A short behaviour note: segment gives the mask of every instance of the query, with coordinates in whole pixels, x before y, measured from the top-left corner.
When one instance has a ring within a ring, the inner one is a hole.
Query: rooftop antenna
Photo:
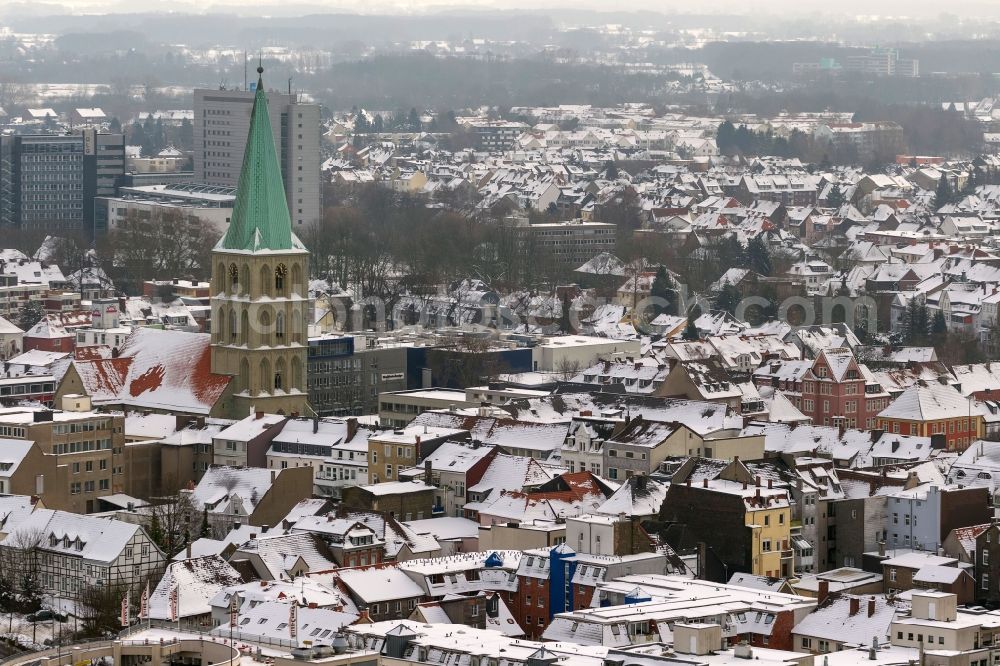
[[[290,76],[288,79],[288,95],[291,96],[292,92],[292,80],[294,79]]]

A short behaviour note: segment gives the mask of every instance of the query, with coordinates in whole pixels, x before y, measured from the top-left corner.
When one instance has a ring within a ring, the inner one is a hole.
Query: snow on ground
[[[179,638],[184,639],[201,639],[224,643],[230,643],[225,637],[213,636],[185,631],[180,631],[163,628],[147,628],[136,632],[128,636],[127,640],[142,640],[159,641],[160,639],[171,640]],[[249,650],[240,649],[245,653],[241,660],[241,666],[253,666],[260,663],[254,659],[256,652],[257,645],[249,641],[237,640],[236,647],[247,646]],[[260,645],[262,657],[289,656],[290,652],[288,648],[284,648],[265,645]]]

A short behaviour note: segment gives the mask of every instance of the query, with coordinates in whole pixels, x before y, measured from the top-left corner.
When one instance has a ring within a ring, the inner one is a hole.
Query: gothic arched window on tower
[[[239,280],[239,271],[235,263],[232,263],[229,268],[229,274],[231,285],[232,290],[235,292],[238,286]]]
[[[282,385],[282,376],[280,372],[276,372],[274,376],[274,386],[275,390],[282,390],[283,386]]]
[[[288,272],[286,265],[280,262],[275,269],[275,295],[280,296],[284,294],[285,282]]]
[[[280,340],[284,340],[285,330],[285,318],[283,312],[278,312],[276,316],[275,323],[275,335],[276,339]]]
[[[237,324],[236,313],[234,309],[229,309],[229,318],[230,332],[231,338],[235,340],[238,334]]]

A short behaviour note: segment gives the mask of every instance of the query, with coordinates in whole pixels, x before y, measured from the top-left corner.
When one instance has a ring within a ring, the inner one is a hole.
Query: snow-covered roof
[[[423,588],[397,567],[379,567],[364,569],[344,569],[339,571],[337,575],[342,583],[349,588],[353,595],[365,603],[376,603],[384,601],[421,597],[424,593]]]
[[[125,417],[125,438],[162,439],[177,431],[177,417],[171,414],[157,414],[153,413],[145,414],[134,412],[128,412]]]
[[[14,476],[34,445],[34,441],[20,439],[0,438],[0,477],[5,477],[9,478]]]
[[[472,493],[495,492],[501,492],[507,490],[514,490],[519,491],[540,485],[554,477],[553,472],[534,458],[499,454],[492,461],[477,484],[470,486],[467,490]]]
[[[289,639],[290,602],[284,601],[263,601],[254,605],[248,603],[242,606],[238,618],[238,622],[232,634],[235,639],[269,643],[292,640],[296,646],[311,645],[331,645],[334,636],[343,628],[354,623],[358,617],[357,613],[342,612],[326,608],[311,608],[307,606],[297,607],[297,639]],[[226,622],[213,629],[212,633],[217,636],[228,638],[230,634],[230,625]]]
[[[444,541],[468,538],[478,538],[478,523],[467,518],[444,516],[438,518],[424,519],[404,522],[403,524],[418,534],[429,534],[439,541]]]
[[[868,597],[852,597],[845,595],[837,595],[830,598],[796,624],[792,631],[795,635],[856,644],[870,644],[875,637],[881,644],[888,639],[891,624],[902,609],[899,603],[887,601],[883,595]],[[857,610],[852,614],[852,600]]]
[[[178,591],[178,613],[182,618],[206,614],[211,611],[210,600],[221,590],[228,586],[237,585],[243,582],[241,575],[218,554],[170,562],[155,590],[151,592],[149,602],[149,614],[152,619],[170,619],[170,610],[169,597],[171,589],[176,587]]]
[[[965,570],[954,566],[934,565],[927,565],[920,568],[913,576],[913,582],[918,583],[947,584],[954,584],[965,572]]]
[[[135,408],[158,409],[207,415],[225,391],[231,380],[229,376],[216,374],[211,371],[210,335],[141,327],[133,330],[115,358],[73,362],[86,392],[97,405],[123,405]]]
[[[207,470],[191,494],[191,500],[196,508],[201,509],[207,506],[209,512],[226,512],[232,500],[238,498],[251,506],[246,513],[251,513],[252,509],[271,487],[272,481],[271,475],[276,471],[262,468],[243,468],[224,466],[212,466]]]
[[[315,536],[307,532],[294,532],[289,534],[262,534],[242,544],[233,558],[244,555],[256,554],[268,569],[270,580],[279,580],[289,577],[289,573],[301,557],[309,571],[323,571],[336,568],[338,564],[325,556]]]
[[[633,476],[616,491],[596,509],[596,513],[607,515],[617,515],[623,513],[630,516],[650,516],[658,514],[665,499],[667,491],[666,485],[647,477]]]
[[[216,436],[218,439],[242,442],[248,442],[274,427],[284,422],[287,417],[277,414],[262,414],[259,418],[256,414],[252,414],[219,432]]]
[[[927,421],[952,418],[968,417],[970,413],[978,414],[978,409],[973,409],[968,399],[950,385],[933,382],[919,381],[904,391],[877,416],[881,418],[917,421]]]
[[[17,524],[3,541],[9,544],[16,544],[25,539],[38,540],[38,547],[42,550],[80,558],[85,561],[95,561],[106,565],[117,559],[125,548],[143,529],[138,525],[117,520],[93,517],[62,511],[38,509]]]
[[[402,472],[402,474],[406,474],[422,472],[428,463],[435,472],[448,472],[465,473],[484,458],[497,451],[491,447],[475,446],[470,443],[449,441],[442,444],[423,460],[421,465]]]

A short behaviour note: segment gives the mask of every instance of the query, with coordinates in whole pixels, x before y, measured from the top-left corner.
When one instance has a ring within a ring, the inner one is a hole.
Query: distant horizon
[[[549,0],[539,3],[528,0],[370,0],[366,2],[355,0],[303,0],[277,4],[274,0],[213,0],[207,3],[190,0],[145,0],[140,7],[128,0],[55,0],[48,2],[10,2],[0,11],[0,15],[95,14],[135,14],[163,12],[200,14],[222,12],[249,15],[259,12],[269,15],[291,16],[314,13],[353,13],[367,15],[413,15],[438,13],[444,11],[526,11],[530,12],[569,11],[597,12],[603,14],[649,12],[666,15],[728,14],[733,15],[755,15],[778,13],[785,17],[838,16],[845,20],[922,20],[942,16],[971,20],[981,17],[1000,17],[1000,5],[983,0],[958,0],[947,5],[947,11],[942,11],[942,4],[926,0],[882,0],[874,13],[872,4],[864,0],[844,0],[833,10],[828,3],[815,0],[754,0],[736,3],[731,0],[705,0],[696,6],[681,0],[636,0],[614,3],[614,8],[601,0]]]

